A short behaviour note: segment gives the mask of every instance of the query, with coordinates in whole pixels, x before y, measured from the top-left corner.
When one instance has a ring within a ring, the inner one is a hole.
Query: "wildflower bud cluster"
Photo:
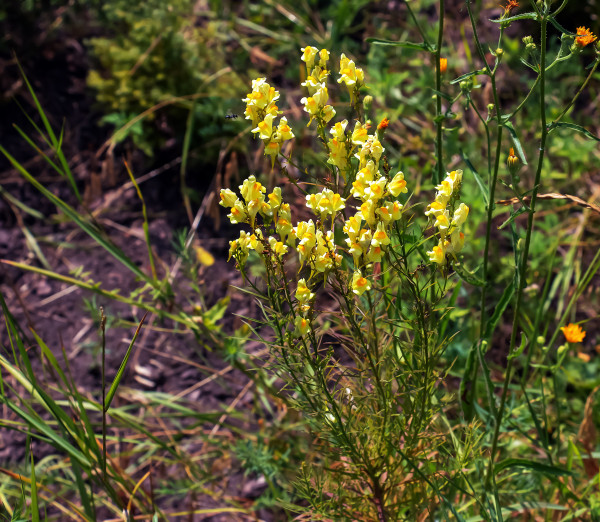
[[[461,231],[461,227],[465,222],[469,212],[469,207],[463,203],[457,204],[463,174],[462,170],[456,170],[449,173],[442,183],[436,187],[437,191],[435,199],[427,208],[425,213],[431,220],[435,220],[433,224],[439,235],[438,245],[433,247],[432,251],[427,252],[430,261],[443,266],[446,262],[446,255],[456,255],[464,247],[464,235]]]

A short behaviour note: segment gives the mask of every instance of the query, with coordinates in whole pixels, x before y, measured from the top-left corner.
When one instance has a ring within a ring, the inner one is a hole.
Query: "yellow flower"
[[[352,287],[353,292],[360,297],[365,291],[369,291],[371,289],[371,285],[370,281],[363,276],[361,271],[359,269],[353,274]]]
[[[354,145],[361,145],[367,140],[368,136],[368,130],[369,126],[366,124],[363,126],[358,120],[355,124],[355,127],[352,134],[351,140]]]
[[[256,128],[252,129],[252,133],[259,133],[260,140],[268,140],[271,138],[273,131],[272,127],[274,116],[273,114],[267,114],[263,121],[259,122]]]
[[[346,119],[340,122],[336,122],[334,126],[330,129],[330,132],[334,138],[341,141],[345,139],[345,130],[347,126],[348,122],[348,120]]]
[[[396,197],[401,193],[405,193],[408,191],[406,187],[406,182],[404,178],[403,172],[399,171],[389,183],[387,187],[388,192],[393,196]]]
[[[592,32],[585,27],[577,27],[577,35],[575,39],[575,45],[580,49],[595,41],[597,38]]]
[[[368,261],[374,263],[381,262],[384,253],[382,247],[380,246],[371,246],[366,256]]]
[[[443,244],[441,240],[437,246],[434,246],[432,251],[427,252],[430,261],[441,265],[445,264],[445,252],[443,248]]]
[[[257,182],[256,178],[253,174],[247,178],[239,188],[243,198],[248,203],[254,200],[264,201],[264,193],[266,192],[266,188],[259,182]]]
[[[317,48],[311,46],[307,46],[301,49],[303,53],[301,59],[303,61],[306,63],[307,70],[312,70],[314,63],[314,59],[318,52],[319,52]]]
[[[310,328],[310,320],[299,315],[295,319],[295,334],[298,336],[305,336],[309,332]]]
[[[561,328],[562,331],[566,338],[567,342],[574,343],[582,342],[586,334],[579,325],[574,324],[570,323],[566,326]]]
[[[288,124],[286,117],[282,117],[279,124],[277,128],[277,138],[284,141],[294,138],[294,134]]]
[[[326,49],[321,49],[318,54],[319,54],[319,66],[323,68],[326,67],[326,64],[329,59],[330,55],[330,52]]]
[[[383,197],[385,188],[387,181],[385,177],[382,176],[377,180],[369,183],[369,187],[365,189],[364,194],[365,198],[373,201],[377,201]]]
[[[453,219],[451,224],[458,227],[462,225],[465,222],[469,212],[469,207],[463,203],[461,203],[454,213]]]
[[[285,203],[280,206],[276,228],[276,230],[282,239],[282,241],[287,242],[287,237],[293,230],[291,223],[291,217],[290,204]]]
[[[371,245],[377,247],[382,245],[386,246],[390,244],[390,240],[388,235],[385,229],[385,226],[383,222],[377,224],[377,228],[373,235]]]
[[[268,240],[271,251],[277,256],[281,258],[288,251],[288,247],[280,241],[278,241],[273,237],[269,237]]]
[[[235,193],[229,189],[222,189],[220,192],[220,200],[219,204],[224,207],[229,208],[233,207],[238,199]]]
[[[298,281],[297,289],[295,295],[295,296],[299,303],[303,304],[307,303],[315,297],[315,294],[311,292],[306,283],[305,279],[303,278]]]

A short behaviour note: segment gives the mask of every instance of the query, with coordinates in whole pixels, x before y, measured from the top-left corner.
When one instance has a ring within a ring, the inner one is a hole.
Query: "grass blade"
[[[108,392],[103,406],[105,412],[108,410],[116,392],[119,385],[123,377],[127,364],[127,363],[136,340],[141,330],[141,328],[149,312],[146,312],[140,322],[133,337],[118,371],[112,384]]]

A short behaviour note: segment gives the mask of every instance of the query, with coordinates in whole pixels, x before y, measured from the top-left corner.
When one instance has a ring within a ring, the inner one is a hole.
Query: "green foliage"
[[[219,20],[200,20],[194,11],[195,1],[179,0],[167,3],[157,0],[132,4],[123,0],[111,0],[104,3],[102,9],[102,21],[113,35],[109,37],[93,38],[88,42],[100,67],[91,71],[87,83],[95,89],[97,101],[108,111],[103,121],[114,125],[118,131],[115,140],[120,141],[128,137],[147,154],[151,155],[161,140],[157,127],[151,127],[151,122],[167,114],[166,119],[180,137],[183,133],[187,114],[191,109],[200,124],[196,140],[201,143],[219,136],[223,131],[223,121],[231,98],[238,98],[241,92],[241,83],[227,68],[227,45],[229,39],[225,24]],[[133,120],[135,124],[123,128]]]

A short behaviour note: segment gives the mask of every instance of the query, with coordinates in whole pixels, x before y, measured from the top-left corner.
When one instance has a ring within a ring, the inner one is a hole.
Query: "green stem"
[[[518,283],[517,292],[506,372],[500,403],[496,417],[488,470],[486,480],[486,487],[488,487],[493,474],[493,468],[496,456],[501,423],[505,407],[509,384],[511,380],[514,360],[511,356],[515,349],[523,299],[523,292],[525,285],[529,251],[533,229],[535,209],[543,167],[548,130],[546,120],[545,93],[545,83],[546,45],[548,16],[544,15],[541,19],[541,40],[540,44],[541,56],[540,81],[540,97],[541,125],[542,131],[538,161],[532,193],[525,240],[521,261],[518,267]]]
[[[600,63],[600,58],[596,59],[596,60],[594,65],[586,79],[580,88],[571,101],[567,106],[560,114],[550,125],[548,131],[552,130],[556,125],[564,116],[573,105],[587,85],[592,77],[597,68]]]
[[[440,66],[441,52],[441,48],[443,41],[444,17],[444,0],[439,0],[439,14],[438,33],[437,44],[435,53],[436,89],[437,93],[436,98],[436,142],[437,164],[435,184],[441,183],[443,176],[444,163],[443,156],[443,137],[442,132],[443,128],[442,107],[442,98],[440,94],[441,90],[441,71]]]

